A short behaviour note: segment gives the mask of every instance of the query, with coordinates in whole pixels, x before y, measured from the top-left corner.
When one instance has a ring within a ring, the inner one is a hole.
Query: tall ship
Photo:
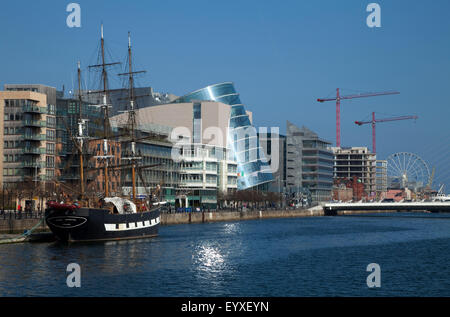
[[[108,111],[108,90],[107,67],[120,63],[105,63],[105,50],[102,24],[101,31],[101,63],[89,67],[100,69],[103,87],[102,102],[99,106],[103,113],[103,134],[101,138],[102,149],[95,158],[101,165],[103,172],[104,194],[95,201],[90,200],[86,191],[85,173],[89,170],[85,166],[83,157],[88,137],[83,132],[87,119],[84,119],[82,111],[81,68],[78,61],[78,109],[77,136],[71,136],[79,158],[80,188],[78,199],[64,202],[48,201],[45,213],[45,222],[57,239],[66,242],[83,242],[145,238],[157,236],[160,224],[160,204],[156,194],[149,193],[146,203],[138,200],[136,193],[136,174],[141,175],[138,169],[153,167],[140,165],[141,159],[136,151],[136,144],[139,140],[136,136],[136,120],[135,113],[136,97],[134,91],[134,74],[142,72],[133,72],[130,32],[128,36],[128,72],[120,74],[128,77],[129,88],[128,99],[129,103],[126,142],[123,138],[119,141],[131,145],[126,157],[121,158],[126,161],[115,167],[110,148],[110,140],[116,138],[111,132]],[[127,198],[119,196],[111,197],[109,191],[109,170],[116,168],[131,168],[132,186],[132,196]]]

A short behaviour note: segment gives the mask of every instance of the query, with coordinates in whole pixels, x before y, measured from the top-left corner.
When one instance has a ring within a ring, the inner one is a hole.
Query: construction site
[[[341,90],[337,88],[335,97],[316,99],[320,103],[331,101],[336,102],[336,147],[331,147],[334,157],[333,180],[333,189],[332,200],[346,202],[367,201],[389,201],[396,202],[401,201],[434,200],[441,200],[444,195],[442,185],[438,191],[432,189],[435,172],[435,167],[430,168],[426,161],[416,154],[408,152],[400,152],[392,154],[384,159],[377,158],[376,137],[376,125],[380,123],[407,120],[418,120],[418,115],[408,115],[380,118],[376,117],[375,111],[371,113],[371,119],[364,121],[354,121],[355,125],[362,126],[370,124],[372,128],[372,149],[365,147],[341,147],[341,118],[340,113],[341,101],[354,99],[401,94],[397,91],[388,91],[382,92],[341,95]]]

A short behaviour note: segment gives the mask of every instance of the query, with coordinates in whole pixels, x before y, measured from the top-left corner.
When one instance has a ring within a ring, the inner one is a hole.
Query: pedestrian
[[[28,201],[28,203],[26,203],[25,210],[25,218],[29,217],[31,216],[32,208],[31,210],[31,205]]]
[[[18,214],[20,220],[21,218],[22,211],[22,207],[19,202],[18,209]]]

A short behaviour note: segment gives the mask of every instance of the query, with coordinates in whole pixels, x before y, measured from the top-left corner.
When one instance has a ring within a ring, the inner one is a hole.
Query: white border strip
[[[105,228],[105,230],[109,232],[112,231],[121,231],[134,230],[146,228],[154,226],[160,223],[160,217],[155,218],[157,219],[151,219],[151,223],[149,220],[144,221],[138,221],[136,227],[136,222],[131,222],[130,221],[128,229],[126,223],[120,223],[118,229],[116,229],[116,224],[104,224]]]

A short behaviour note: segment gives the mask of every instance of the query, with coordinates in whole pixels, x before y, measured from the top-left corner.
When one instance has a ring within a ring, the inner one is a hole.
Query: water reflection
[[[226,290],[226,283],[227,277],[231,276],[233,271],[226,254],[223,249],[219,246],[217,242],[211,242],[207,241],[205,242],[199,242],[192,252],[193,263],[192,264],[194,284],[201,286],[199,287],[211,293],[207,296],[221,296]]]
[[[223,265],[225,261],[224,257],[220,252],[218,248],[212,247],[208,245],[202,245],[193,253],[194,261],[198,266],[199,269],[205,271],[219,270]]]
[[[241,224],[239,223],[226,223],[228,224],[224,224],[223,228],[223,232],[226,234],[239,234],[241,231]]]

